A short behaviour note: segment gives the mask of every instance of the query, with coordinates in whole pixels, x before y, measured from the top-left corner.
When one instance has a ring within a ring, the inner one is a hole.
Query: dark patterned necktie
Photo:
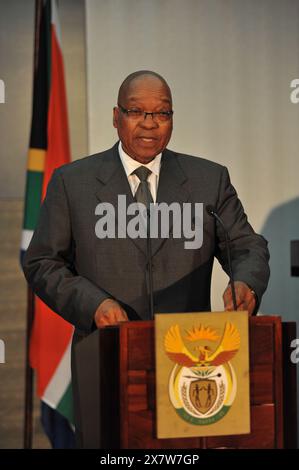
[[[145,166],[141,166],[135,170],[134,173],[139,178],[140,182],[135,195],[136,201],[145,205],[145,206],[148,210],[150,207],[150,203],[153,203],[153,199],[149,188],[148,178],[152,172],[147,168]]]

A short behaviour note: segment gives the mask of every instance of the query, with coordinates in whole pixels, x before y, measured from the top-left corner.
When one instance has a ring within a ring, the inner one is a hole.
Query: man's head
[[[118,107],[115,107],[113,113],[113,125],[117,129],[124,151],[134,159],[144,164],[148,163],[157,155],[164,150],[170,139],[172,131],[172,115],[165,120],[151,115],[137,117],[128,114],[125,110],[138,110],[150,113],[155,112],[167,112],[172,110],[172,100],[170,88],[164,78],[155,72],[147,71],[140,71],[131,74],[126,78],[119,89],[118,100]]]

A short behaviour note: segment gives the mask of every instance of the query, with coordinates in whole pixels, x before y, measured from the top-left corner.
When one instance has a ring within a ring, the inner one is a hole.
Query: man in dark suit
[[[132,237],[99,239],[94,231],[98,218],[94,211],[99,203],[110,203],[116,209],[119,195],[126,195],[127,206],[134,202],[141,187],[154,202],[171,204],[176,201],[182,208],[185,203],[202,203],[213,206],[223,221],[230,234],[233,270],[236,283],[237,306],[239,310],[248,310],[249,314],[256,312],[268,282],[269,275],[267,242],[254,232],[248,221],[225,167],[203,159],[176,153],[165,148],[171,138],[173,119],[171,92],[165,80],[155,72],[141,71],[129,75],[120,87],[117,104],[113,112],[113,123],[121,140],[111,149],[64,166],[56,170],[48,187],[47,195],[41,209],[40,220],[24,260],[24,270],[26,277],[36,294],[56,312],[75,326],[74,343],[89,334],[95,328],[137,318],[149,320],[148,294],[149,278],[146,240]],[[210,311],[210,284],[214,256],[218,258],[224,270],[228,272],[224,231],[204,209],[203,216],[203,243],[200,249],[185,249],[185,238],[158,238],[152,240],[152,255],[154,306],[156,312]],[[223,294],[225,310],[233,310],[231,289],[229,285]],[[138,171],[140,166],[146,167],[144,182]]]

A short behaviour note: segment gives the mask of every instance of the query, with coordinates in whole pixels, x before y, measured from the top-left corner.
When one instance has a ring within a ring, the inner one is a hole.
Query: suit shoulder
[[[215,174],[219,174],[226,170],[226,167],[216,162],[207,159],[200,156],[196,156],[175,152],[171,151],[176,157],[180,165],[186,173],[190,173],[192,175],[194,171],[199,172],[197,171]]]
[[[88,174],[94,174],[94,171],[98,168],[101,163],[102,159],[108,156],[111,150],[107,150],[102,152],[87,156],[71,162],[61,166],[57,170],[57,172],[66,177],[72,176],[73,177],[77,175],[80,176]]]

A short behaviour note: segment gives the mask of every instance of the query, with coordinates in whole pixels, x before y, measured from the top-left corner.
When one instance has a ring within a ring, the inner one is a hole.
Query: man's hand
[[[237,308],[238,311],[244,310],[248,311],[249,315],[252,315],[256,305],[256,300],[254,292],[250,289],[246,283],[239,281],[234,282],[235,287]],[[229,311],[233,311],[234,309],[232,294],[231,286],[229,284],[223,295],[224,306],[225,310]]]
[[[121,322],[128,321],[128,318],[126,313],[123,309],[118,302],[112,299],[105,299],[99,306],[96,311],[94,318],[97,328],[104,327],[110,325],[115,325]]]

